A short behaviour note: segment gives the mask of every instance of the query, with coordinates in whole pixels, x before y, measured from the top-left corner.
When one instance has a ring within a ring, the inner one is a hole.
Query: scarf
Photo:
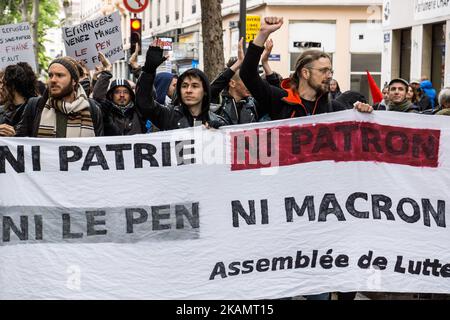
[[[406,100],[402,101],[404,102],[398,104],[390,102],[389,105],[389,111],[406,112],[407,112],[411,109],[413,105],[410,101]]]
[[[60,112],[67,117],[66,138],[83,137],[95,137],[95,134],[93,122],[90,111],[89,101],[83,88],[79,84],[76,94],[75,100],[71,103],[66,102],[62,100],[58,100],[50,97],[47,101],[42,113],[38,131],[37,137],[50,138],[56,138],[56,127],[57,117],[56,112]]]
[[[129,110],[134,108],[134,102],[132,101],[130,101],[128,105],[124,106],[120,106],[114,103],[113,104],[114,108],[116,108],[124,117],[126,113]]]

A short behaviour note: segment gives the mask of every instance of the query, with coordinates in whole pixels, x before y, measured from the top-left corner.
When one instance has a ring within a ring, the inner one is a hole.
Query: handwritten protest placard
[[[85,64],[90,69],[94,69],[95,65],[99,64],[98,52],[103,52],[108,59],[112,63],[124,57],[121,28],[120,25],[120,16],[118,11],[110,15],[94,20],[85,22],[75,26],[62,28],[63,32],[63,38],[66,50],[66,54]]]
[[[33,69],[36,70],[35,58],[31,33],[31,29],[29,23],[21,23],[19,24],[12,24],[0,26],[0,69],[3,69],[9,65],[15,64],[19,62],[28,62]]]

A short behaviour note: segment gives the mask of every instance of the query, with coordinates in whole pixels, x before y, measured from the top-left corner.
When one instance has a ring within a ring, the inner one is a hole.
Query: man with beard
[[[262,80],[258,73],[258,63],[264,50],[264,45],[270,34],[279,29],[283,23],[283,19],[276,17],[266,17],[255,40],[250,44],[240,71],[241,78],[252,95],[259,102],[259,108],[258,113],[263,114],[268,113],[271,119],[275,120],[289,118],[300,117],[337,111],[344,110],[342,105],[334,101],[330,101],[328,93],[333,74],[331,59],[327,53],[317,50],[308,50],[302,53],[296,62],[295,71],[290,78],[283,81],[280,88],[270,85]],[[358,110],[363,111],[370,111],[371,107],[365,104],[358,104]]]
[[[66,138],[103,136],[103,123],[102,114],[94,100],[89,99],[79,82],[80,75],[78,71],[77,63],[73,58],[67,57],[54,59],[49,65],[48,74],[47,90],[42,97],[29,99],[26,106],[23,117],[16,129],[16,136],[23,136],[49,138]]]
[[[99,59],[102,63],[102,70],[99,75],[93,91],[93,97],[100,105],[103,115],[105,136],[128,135],[141,134],[146,132],[145,122],[139,111],[135,105],[135,95],[129,82],[125,79],[116,79],[110,83],[112,76],[112,66],[108,59],[100,51]]]
[[[308,50],[302,53],[296,62],[295,71],[290,78],[283,81],[280,88],[270,85],[262,80],[258,73],[258,63],[263,52],[265,43],[271,34],[281,28],[284,18],[274,17],[266,17],[254,41],[250,43],[240,71],[240,75],[245,85],[259,103],[259,114],[268,113],[273,120],[308,116],[344,110],[345,106],[335,100],[330,101],[329,97],[330,85],[333,75],[333,71],[330,57],[327,53],[317,50]],[[309,300],[330,300],[330,293],[325,293],[305,296]],[[355,106],[360,112],[370,112],[374,109],[370,105],[359,102]]]

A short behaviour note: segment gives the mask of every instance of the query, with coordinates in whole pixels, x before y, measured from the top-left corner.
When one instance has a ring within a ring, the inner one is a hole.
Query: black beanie
[[[53,64],[57,63],[62,65],[68,70],[71,75],[73,80],[77,83],[79,82],[80,75],[79,74],[76,60],[70,57],[66,56],[66,57],[57,58],[50,63],[48,69]]]

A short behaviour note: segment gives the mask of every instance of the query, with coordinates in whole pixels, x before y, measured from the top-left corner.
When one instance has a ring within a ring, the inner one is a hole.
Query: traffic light
[[[131,32],[130,37],[130,46],[131,54],[133,54],[137,43],[139,46],[139,53],[137,54],[141,55],[142,53],[142,22],[140,18],[131,18],[130,21],[130,28]]]

